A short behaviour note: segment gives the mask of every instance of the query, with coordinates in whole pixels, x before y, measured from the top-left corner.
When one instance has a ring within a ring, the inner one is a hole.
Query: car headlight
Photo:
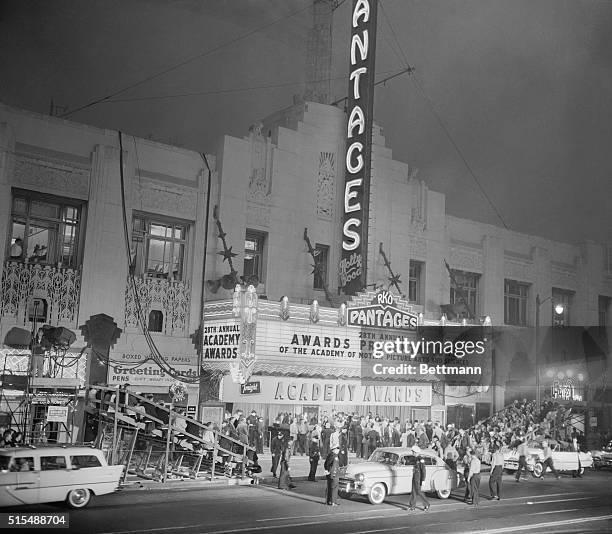
[[[359,473],[355,476],[355,480],[361,482],[363,482],[365,478],[365,475],[361,473]]]

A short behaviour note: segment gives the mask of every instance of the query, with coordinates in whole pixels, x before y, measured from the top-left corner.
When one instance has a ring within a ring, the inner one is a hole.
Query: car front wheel
[[[536,478],[540,478],[543,476],[544,468],[543,464],[541,462],[537,462],[534,466],[532,473],[532,475]]]
[[[451,492],[451,490],[449,489],[441,489],[443,490],[438,490],[436,491],[438,498],[442,499],[446,499],[450,496]]]
[[[368,496],[369,502],[372,504],[379,504],[383,503],[386,497],[387,492],[385,484],[379,482],[373,485],[370,489]]]
[[[78,488],[70,491],[67,496],[66,501],[69,506],[76,509],[83,508],[87,506],[91,500],[92,495],[90,490],[85,488]]]

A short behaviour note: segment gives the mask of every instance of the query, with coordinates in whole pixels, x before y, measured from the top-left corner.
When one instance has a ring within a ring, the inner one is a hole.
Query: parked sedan
[[[341,470],[339,490],[342,496],[359,495],[366,495],[372,504],[381,504],[388,495],[411,494],[413,469],[418,458],[410,448],[394,447],[383,447],[375,450],[367,461],[349,465]],[[422,484],[423,492],[435,492],[439,498],[444,499],[448,498],[453,490],[458,486],[459,478],[456,472],[447,466],[443,460],[437,456],[434,451],[424,450],[419,454],[424,459],[426,467],[426,477]]]
[[[548,440],[552,450],[552,456],[553,464],[556,470],[562,472],[573,472],[582,475],[586,468],[593,467],[593,459],[590,452],[579,452],[573,451],[569,445],[564,442],[558,442],[554,440]],[[544,468],[543,462],[544,456],[541,442],[537,440],[533,440],[527,443],[528,447],[526,458],[527,468],[535,478],[539,478],[543,476]],[[517,450],[513,449],[505,455],[504,462],[504,468],[510,471],[514,471],[518,469],[518,457]]]
[[[612,468],[612,441],[608,445],[597,450],[592,450],[591,453],[593,460],[594,467],[597,469],[608,468]]]

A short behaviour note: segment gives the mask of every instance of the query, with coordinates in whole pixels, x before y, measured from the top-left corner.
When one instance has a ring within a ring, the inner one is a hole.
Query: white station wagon
[[[415,453],[410,448],[394,447],[383,447],[375,450],[366,462],[351,464],[340,471],[339,490],[341,496],[349,496],[353,494],[366,495],[372,504],[381,504],[387,495],[410,494],[412,487],[413,468],[417,460]],[[422,490],[426,492],[435,492],[439,498],[444,499],[448,498],[453,490],[458,486],[459,478],[456,472],[448,467],[433,451],[423,450],[419,455],[424,459],[426,468],[426,477],[422,484]]]
[[[109,466],[101,450],[89,447],[59,446],[37,448],[8,448],[0,449],[0,507],[63,501],[73,508],[82,508],[88,505],[93,495],[101,495],[111,493],[119,489],[119,483],[124,467],[120,465]]]

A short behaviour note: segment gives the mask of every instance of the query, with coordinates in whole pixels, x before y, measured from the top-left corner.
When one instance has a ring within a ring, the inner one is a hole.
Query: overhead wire
[[[506,223],[500,211],[488,194],[473,170],[459,146],[451,134],[449,129],[443,120],[432,100],[427,94],[424,89],[416,74],[412,72],[411,80],[421,95],[425,100],[430,110],[436,119],[439,125],[454,148],[483,196],[486,200],[505,229],[510,229]],[[389,19],[386,13],[383,3],[380,3],[382,13],[396,43],[403,60],[407,68],[411,68],[406,56]]]
[[[69,110],[58,116],[61,118],[66,118],[78,112],[109,100],[116,96],[180,68],[196,60],[200,59],[249,37],[278,23],[301,13],[310,7],[310,2],[305,6],[291,12],[270,22],[248,31],[241,35],[229,40],[203,52],[190,57],[137,81],[107,95],[93,100],[72,110]]]

